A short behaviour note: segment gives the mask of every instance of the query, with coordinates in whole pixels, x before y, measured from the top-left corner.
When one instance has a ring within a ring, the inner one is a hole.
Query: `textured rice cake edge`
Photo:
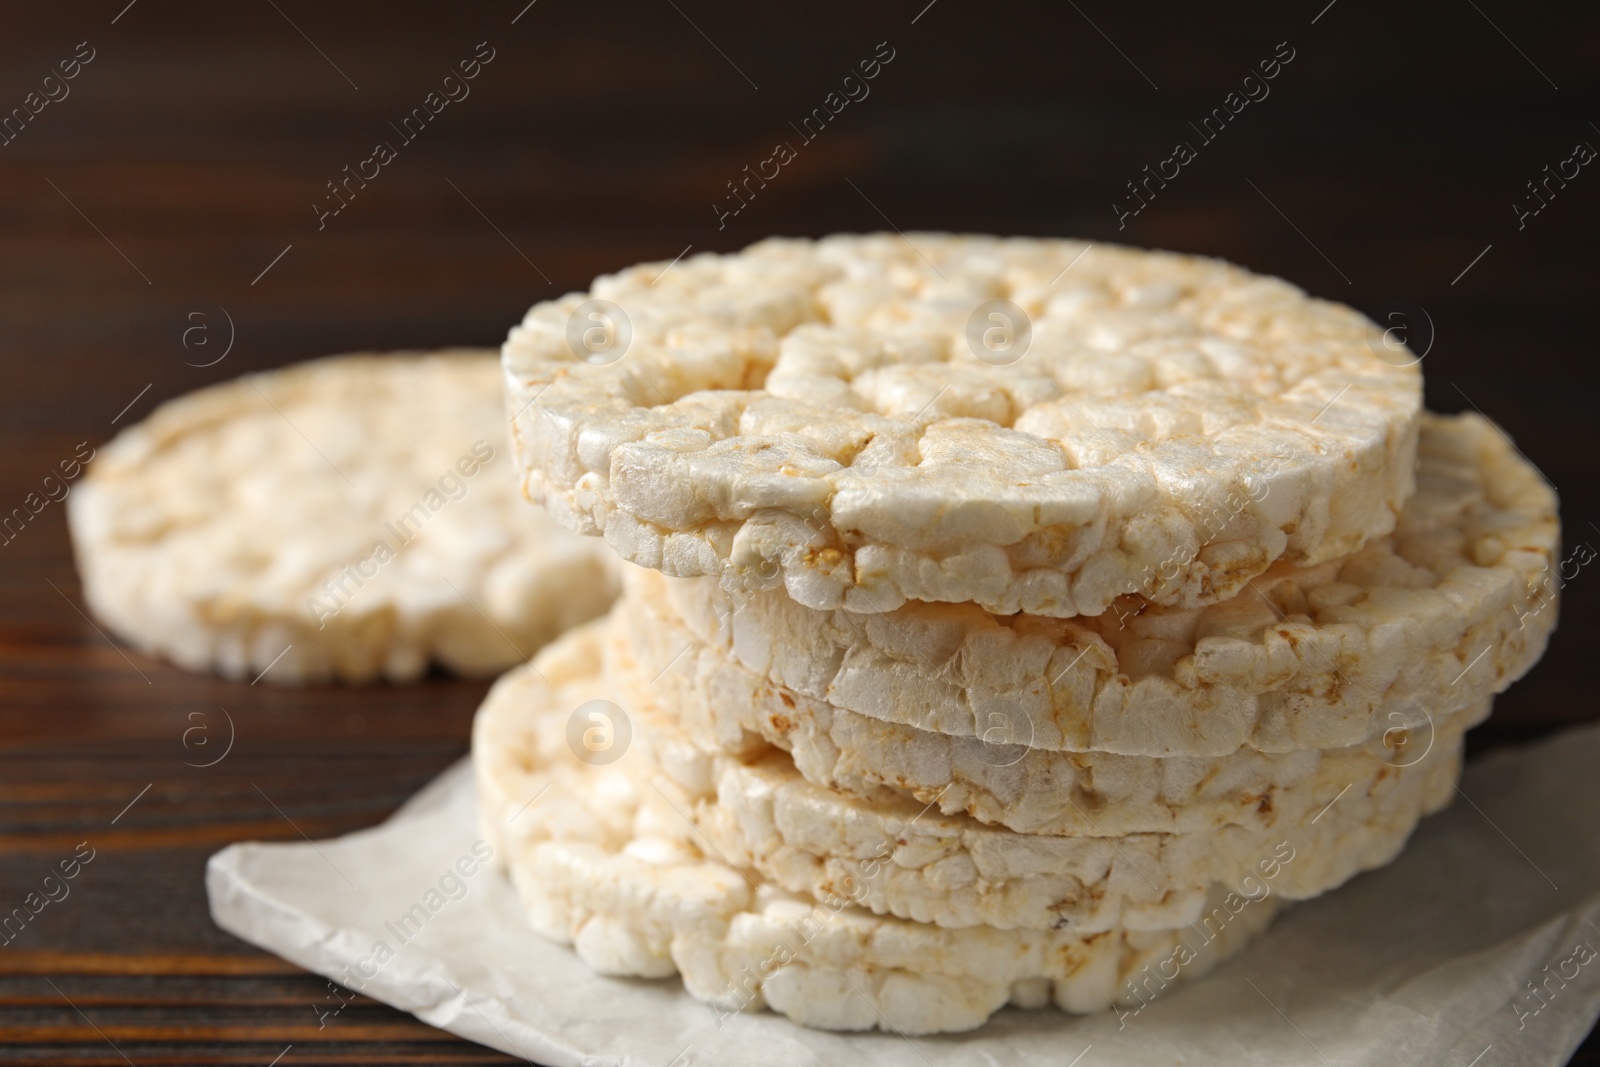
[[[653,605],[626,594],[610,615],[608,671],[629,692],[640,688],[672,713],[681,731],[702,751],[744,757],[769,744],[784,750],[808,781],[871,798],[894,792],[947,814],[962,813],[1024,833],[1093,836],[1148,832],[1182,833],[1237,825],[1266,830],[1320,810],[1349,783],[1372,778],[1385,765],[1406,766],[1429,755],[1441,729],[1457,735],[1489,716],[1493,699],[1482,697],[1464,708],[1416,707],[1383,722],[1382,728],[1358,745],[1267,753],[1246,746],[1220,756],[1132,756],[1101,752],[1072,753],[938,733],[841,709],[775,684],[662,622]]]
[[[1037,748],[1160,756],[1221,756],[1247,745],[1270,753],[1351,745],[1420,713],[1474,705],[1520,678],[1542,654],[1558,615],[1552,571],[1561,540],[1555,493],[1496,426],[1471,413],[1425,419],[1415,496],[1408,502],[1396,531],[1349,556],[1304,569],[1280,563],[1230,602],[1187,610],[1131,601],[1098,618],[998,617],[972,604],[912,604],[881,614],[811,610],[773,589],[731,591],[712,578],[671,579],[642,568],[626,568],[627,601],[648,604],[702,641],[785,689],[858,713],[935,732]]]
[[[804,1025],[835,1030],[891,1029],[907,1035],[972,1030],[1005,1005],[1087,1012],[1145,1002],[1174,983],[1199,977],[1239,951],[1270,922],[1280,903],[1266,882],[1248,895],[1218,891],[1199,925],[1180,931],[1111,931],[1083,936],[1064,931],[950,929],[873,915],[841,897],[820,901],[782,891],[700,852],[684,828],[654,821],[620,768],[586,766],[567,750],[562,726],[569,713],[554,691],[590,676],[600,667],[594,642],[564,639],[496,684],[475,721],[473,747],[483,831],[507,863],[535,931],[574,948],[580,959],[600,974],[652,978],[681,974],[686,990],[718,1013],[772,1009]]]
[[[1186,833],[1137,833],[1114,836],[1051,836],[1017,833],[892,794],[861,797],[808,782],[781,749],[756,750],[743,758],[701,750],[642,686],[622,684],[625,711],[632,719],[632,748],[621,761],[636,776],[637,790],[663,823],[687,819],[718,857],[742,869],[755,869],[768,881],[815,898],[845,894],[873,912],[950,927],[1059,928],[1084,933],[1115,929],[1169,929],[1198,921],[1213,885],[1236,889],[1257,875],[1257,863],[1281,848],[1297,861],[1284,863],[1274,890],[1288,900],[1314,897],[1396,857],[1421,817],[1450,803],[1460,771],[1463,734],[1472,715],[1452,716],[1440,729],[1429,750],[1409,766],[1370,760],[1361,775],[1332,786],[1319,808],[1306,806],[1267,827],[1229,825]],[[614,659],[602,668],[607,688],[619,683]]]

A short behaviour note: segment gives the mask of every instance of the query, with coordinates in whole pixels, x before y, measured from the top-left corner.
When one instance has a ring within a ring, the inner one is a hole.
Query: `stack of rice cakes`
[[[618,607],[498,682],[479,714],[473,741],[483,818],[535,925],[602,974],[682,978],[687,991],[720,1012],[772,1008],[808,1026],[924,1033],[973,1029],[1004,1005],[1127,1012],[1236,954],[1285,902],[1313,897],[1395,857],[1420,818],[1453,798],[1464,734],[1541,654],[1556,618],[1545,577],[1559,545],[1555,494],[1496,427],[1479,417],[1425,414],[1418,361],[1356,312],[1214,260],[1063,241],[883,235],[766,241],[738,254],[632,268],[530,312],[502,353],[524,491],[568,527],[604,537],[632,566]],[[609,330],[599,353],[573,344],[573,321]]]

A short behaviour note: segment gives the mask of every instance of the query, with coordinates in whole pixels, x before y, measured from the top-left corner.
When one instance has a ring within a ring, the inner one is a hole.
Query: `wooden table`
[[[1415,346],[1434,339],[1425,364],[1432,407],[1490,412],[1563,492],[1569,541],[1597,537],[1594,328],[1600,176],[1583,169],[1534,213],[1525,184],[1599,137],[1593,11],[1505,3],[1390,5],[1354,0],[1155,14],[1102,2],[994,10],[952,0],[763,10],[701,0],[616,6],[510,0],[453,11],[446,5],[108,3],[7,10],[0,31],[0,110],[25,105],[33,90],[58,95],[0,145],[0,445],[0,511],[16,504],[82,442],[98,446],[164,399],[245,372],[339,350],[496,343],[527,306],[633,261],[732,248],[773,233],[936,228],[1086,236],[1219,254],[1380,315],[1408,300]],[[206,855],[230,841],[330,836],[372,824],[462,753],[482,684],[433,677],[417,687],[288,691],[190,676],[117,647],[84,615],[59,504],[51,504],[0,549],[0,901],[9,908],[84,840],[96,860],[0,954],[0,1060],[61,1063],[464,1063],[502,1059],[362,998],[330,1019],[326,983],[224,934],[209,922],[201,878]],[[1515,743],[1597,716],[1591,682],[1600,579],[1585,571],[1566,589],[1562,626],[1543,665],[1505,696],[1473,748]],[[359,162],[482,41],[492,54],[465,98],[449,105],[335,215],[318,221],[328,183]],[[1269,89],[1207,143],[1192,128],[1261,62],[1291,50]],[[857,99],[807,141],[794,128],[881,45],[894,55]],[[716,203],[781,140],[799,145],[796,159],[721,227]],[[1198,144],[1197,156],[1135,216],[1125,184],[1170,155],[1178,139]],[[1600,1063],[1593,1036],[1574,1063]],[[46,84],[64,60],[76,77]]]

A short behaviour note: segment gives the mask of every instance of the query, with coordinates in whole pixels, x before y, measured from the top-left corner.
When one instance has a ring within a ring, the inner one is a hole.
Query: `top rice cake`
[[[1412,487],[1422,389],[1417,360],[1356,311],[1218,260],[1065,240],[879,235],[766,240],[741,252],[637,266],[596,280],[592,290],[535,305],[502,349],[515,446],[526,494],[576,531],[603,535],[624,559],[677,576],[719,575],[734,586],[782,586],[808,607],[882,613],[911,600],[976,603],[995,614],[1096,615],[1125,593],[1188,608],[1226,600],[1279,559],[1303,566],[1343,556],[1388,533]]]

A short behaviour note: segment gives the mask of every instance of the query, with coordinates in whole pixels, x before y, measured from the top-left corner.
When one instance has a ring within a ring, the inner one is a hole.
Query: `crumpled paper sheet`
[[[305,967],[467,1038],[550,1067],[863,1064],[902,1067],[1037,1065],[1041,1067],[1301,1067],[1559,1067],[1588,1033],[1600,1006],[1600,728],[1584,728],[1519,751],[1496,753],[1470,766],[1454,806],[1426,820],[1397,862],[1288,912],[1246,953],[1201,982],[1179,988],[1131,1017],[1006,1010],[973,1034],[908,1039],[893,1033],[839,1034],[807,1030],[771,1013],[729,1016],[722,1023],[672,981],[617,980],[593,976],[571,952],[530,932],[508,881],[492,865],[462,877],[478,833],[470,769],[464,761],[440,776],[383,825],[334,840],[313,843],[235,844],[212,857],[206,874],[212,913],[220,927]],[[424,905],[420,930],[394,923],[417,904]],[[373,952],[380,941],[394,954],[380,963]]]

